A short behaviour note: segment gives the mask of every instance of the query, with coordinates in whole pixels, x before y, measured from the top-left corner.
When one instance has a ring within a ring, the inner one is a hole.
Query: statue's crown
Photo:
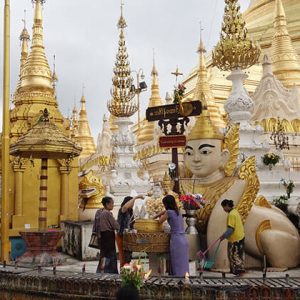
[[[224,136],[220,131],[212,122],[210,118],[209,113],[207,110],[203,110],[200,116],[196,117],[196,121],[194,126],[188,135],[187,140],[210,139],[215,139],[224,140]]]
[[[171,177],[169,176],[167,172],[166,171],[163,177],[163,182],[168,182],[172,181]]]

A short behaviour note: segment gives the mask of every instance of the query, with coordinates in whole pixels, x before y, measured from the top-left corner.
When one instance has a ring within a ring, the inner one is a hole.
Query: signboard
[[[172,135],[170,136],[161,136],[159,139],[159,146],[163,148],[163,147],[170,148],[184,147],[186,144],[186,137],[183,135]]]
[[[200,114],[202,110],[202,106],[200,101],[191,101],[189,102],[184,102],[180,104],[170,104],[161,106],[149,107],[147,108],[146,113],[146,119],[149,121],[156,121],[164,119],[176,119],[180,117],[194,116]]]

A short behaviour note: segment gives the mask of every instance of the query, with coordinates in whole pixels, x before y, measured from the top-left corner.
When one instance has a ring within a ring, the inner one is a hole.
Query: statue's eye
[[[192,155],[192,151],[191,150],[187,150],[186,149],[185,154],[189,156]]]
[[[210,153],[211,153],[211,151],[207,149],[203,149],[199,152],[202,154],[206,155]]]

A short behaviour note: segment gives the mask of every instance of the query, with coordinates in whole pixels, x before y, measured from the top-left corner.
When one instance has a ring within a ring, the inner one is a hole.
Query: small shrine
[[[48,187],[48,159],[53,159],[64,160],[66,165],[70,165],[72,159],[80,154],[81,148],[75,144],[67,137],[66,137],[56,125],[50,122],[48,110],[45,108],[36,124],[31,128],[10,147],[10,154],[14,156],[18,156],[22,158],[37,159],[41,159],[40,186],[40,191],[38,213],[38,229],[20,231],[21,237],[25,240],[27,247],[27,252],[17,260],[22,263],[41,265],[45,265],[61,263],[60,257],[56,251],[57,244],[64,234],[63,230],[53,229],[48,229],[47,215],[48,207],[48,197],[47,193]]]

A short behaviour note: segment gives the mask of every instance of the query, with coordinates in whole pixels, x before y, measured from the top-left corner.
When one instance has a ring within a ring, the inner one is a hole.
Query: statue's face
[[[202,139],[200,140],[196,140],[188,141],[185,150],[184,158],[185,166],[193,172],[194,177],[204,178],[212,174],[223,167],[227,161],[229,156],[228,150],[222,150],[222,141],[215,139]]]

